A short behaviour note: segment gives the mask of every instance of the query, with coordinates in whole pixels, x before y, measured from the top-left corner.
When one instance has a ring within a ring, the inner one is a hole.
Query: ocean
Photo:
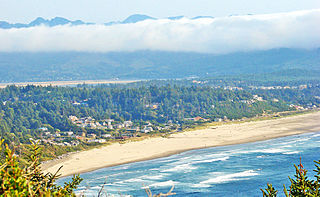
[[[175,187],[173,191],[178,197],[187,196],[197,197],[201,196],[262,196],[261,188],[266,188],[267,183],[272,183],[279,192],[279,196],[283,196],[283,184],[289,187],[290,182],[288,176],[293,177],[295,173],[294,164],[298,165],[301,157],[303,166],[308,169],[309,177],[313,177],[315,168],[313,160],[320,160],[320,133],[310,133],[251,143],[195,150],[185,152],[167,157],[106,168],[86,173],[81,174],[83,181],[76,192],[90,196],[97,196],[99,191],[103,187],[103,193],[112,196],[147,196],[144,188],[149,187],[153,194],[168,192],[173,184]],[[66,177],[58,180],[58,184],[62,185],[65,181],[69,181],[72,177]]]

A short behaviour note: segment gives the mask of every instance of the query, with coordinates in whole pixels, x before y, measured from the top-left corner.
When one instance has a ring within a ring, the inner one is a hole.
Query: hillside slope
[[[109,79],[115,78],[124,79],[141,79],[184,78],[193,76],[200,77],[212,77],[226,75],[237,75],[250,74],[269,73],[281,70],[296,69],[312,71],[320,71],[320,49],[311,50],[273,49],[275,50],[236,53],[224,55],[205,54],[197,53],[173,52],[151,51],[125,52],[97,53],[72,52],[28,53],[0,53],[0,82],[48,81],[55,80],[86,80]],[[301,72],[302,75],[309,72]]]

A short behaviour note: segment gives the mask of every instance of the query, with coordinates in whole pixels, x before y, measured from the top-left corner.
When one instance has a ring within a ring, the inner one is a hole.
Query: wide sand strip
[[[28,85],[41,86],[45,87],[48,86],[62,86],[79,85],[84,84],[89,85],[108,84],[123,84],[132,83],[140,81],[141,80],[124,80],[126,81],[120,80],[81,80],[77,81],[56,81],[38,82],[25,82],[7,83],[0,83],[0,88],[4,88],[10,85],[14,85],[16,86],[23,87]]]
[[[70,155],[63,159],[50,161],[42,165],[44,171],[55,172],[62,164],[63,166],[60,173],[64,176],[91,171],[100,168],[138,161],[167,156],[189,150],[194,149],[251,142],[292,135],[310,132],[320,132],[320,112],[312,113],[278,119],[251,122],[227,124],[212,127],[205,129],[174,134],[167,138],[157,137],[135,142],[130,142],[123,144],[116,143],[111,145],[86,151],[76,153]]]

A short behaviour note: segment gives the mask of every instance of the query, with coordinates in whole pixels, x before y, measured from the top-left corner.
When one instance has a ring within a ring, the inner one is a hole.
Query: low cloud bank
[[[50,27],[44,26],[16,29],[0,29],[0,51],[5,52],[30,51],[30,52],[47,51],[78,51],[99,52],[122,51],[151,50],[178,51],[186,51],[212,53],[227,53],[241,51],[264,50],[275,48],[292,48],[311,49],[320,47],[320,10],[297,11],[296,12],[262,15],[257,15],[235,16],[216,18],[205,18],[194,20],[185,18],[178,20],[170,20],[166,19],[154,20],[148,20],[132,24],[121,24],[110,26],[99,25],[63,26]]]

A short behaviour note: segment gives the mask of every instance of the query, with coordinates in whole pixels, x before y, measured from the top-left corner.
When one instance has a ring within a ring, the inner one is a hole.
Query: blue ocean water
[[[259,188],[265,188],[268,183],[272,183],[282,194],[283,184],[289,185],[288,175],[293,177],[295,170],[292,163],[298,164],[301,156],[304,168],[309,169],[309,177],[313,177],[314,160],[320,160],[320,133],[305,134],[252,143],[220,147],[189,151],[179,154],[163,158],[106,168],[87,173],[81,174],[81,176],[84,180],[77,191],[88,196],[96,196],[102,185],[106,182],[103,190],[105,194],[117,196],[147,196],[143,187],[149,187],[154,194],[162,192],[165,193],[174,185],[175,196],[224,196],[262,196]],[[69,181],[70,177],[58,179],[58,184],[63,184],[64,181]]]

